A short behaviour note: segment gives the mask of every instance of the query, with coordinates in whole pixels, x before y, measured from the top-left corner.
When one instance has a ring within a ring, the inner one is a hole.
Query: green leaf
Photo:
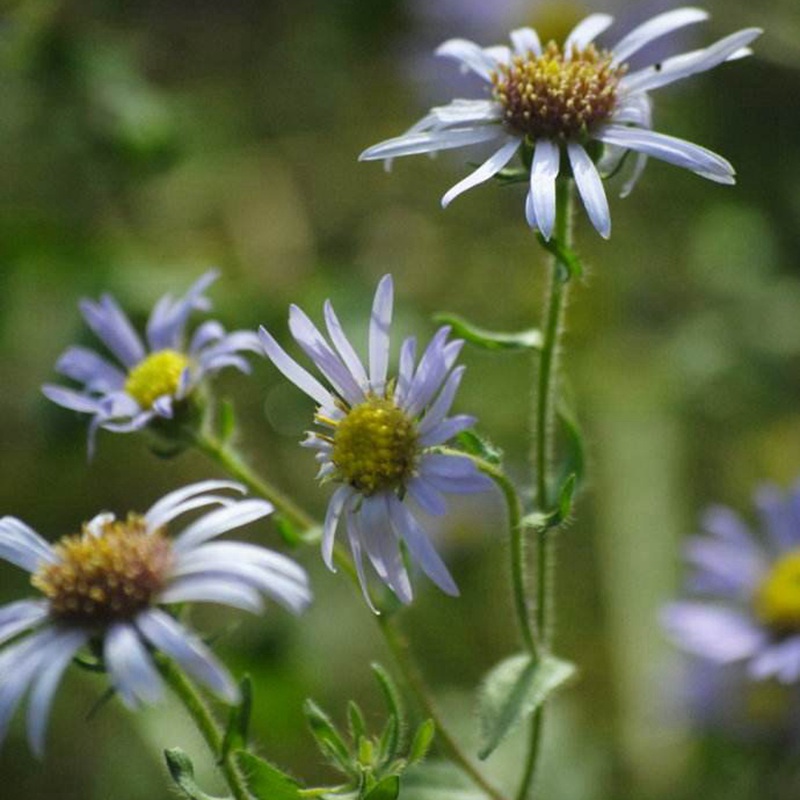
[[[434,738],[436,730],[435,724],[432,719],[428,719],[419,726],[415,734],[410,747],[408,755],[408,761],[410,765],[420,761],[425,758]]]
[[[486,800],[486,795],[478,789],[452,763],[435,760],[431,760],[412,768],[403,775],[402,784],[402,800]]]
[[[565,462],[562,467],[562,485],[570,475],[574,474],[577,484],[582,483],[585,472],[585,449],[582,431],[575,417],[565,403],[560,403],[556,413],[565,439],[567,455]]]
[[[231,401],[224,400],[220,403],[218,420],[219,428],[219,438],[223,444],[229,442],[233,436],[236,430],[236,423],[235,410]]]
[[[400,791],[400,778],[396,775],[391,775],[384,778],[369,791],[364,796],[363,800],[396,800]]]
[[[561,280],[565,283],[572,279],[582,277],[584,271],[583,266],[577,254],[571,249],[567,247],[554,238],[546,241],[542,234],[537,232],[537,238],[540,245],[555,257],[562,268],[561,275]]]
[[[231,708],[221,748],[219,763],[223,761],[233,749],[245,749],[247,746],[252,708],[252,683],[249,675],[245,675],[240,683],[240,692],[241,700],[240,704]]]
[[[501,464],[503,455],[502,451],[485,438],[471,430],[465,430],[456,435],[456,441],[459,447],[467,453],[476,456],[493,465],[497,466]]]
[[[169,772],[175,784],[189,800],[218,800],[203,792],[197,785],[194,779],[194,770],[192,762],[186,753],[177,747],[163,751]]]
[[[353,772],[352,761],[349,750],[343,738],[329,716],[310,699],[307,699],[304,705],[304,712],[312,732],[321,750],[335,766],[349,774]]]
[[[401,696],[396,685],[387,671],[378,662],[373,662],[370,666],[379,684],[384,696],[390,714],[396,717],[401,726],[404,720],[404,714]]]
[[[297,547],[307,542],[308,532],[302,531],[296,526],[285,516],[279,513],[272,516],[274,522],[280,535],[286,544],[293,548]]]
[[[472,344],[490,350],[508,350],[512,351],[531,350],[541,350],[543,338],[541,332],[537,329],[530,329],[518,332],[497,332],[479,327],[454,314],[445,313],[435,315],[434,320],[439,323],[450,325],[455,336],[462,338]]]
[[[480,742],[479,759],[485,759],[490,755],[516,725],[534,712],[551,693],[575,675],[576,669],[574,665],[548,654],[544,655],[536,662],[529,653],[514,655],[500,663],[487,675],[482,687],[479,702]]]
[[[400,732],[398,719],[395,714],[390,714],[385,725],[378,744],[378,762],[383,765],[392,761],[397,754],[399,746]]]
[[[366,723],[362,712],[360,708],[354,701],[350,700],[347,707],[349,731],[353,742],[357,744],[358,740],[362,737],[366,735]]]
[[[561,525],[569,516],[571,512],[577,483],[577,476],[573,473],[566,478],[560,489],[557,505],[549,511],[537,511],[524,516],[520,523],[523,528],[534,530],[540,533],[544,533]]]
[[[303,797],[301,785],[295,780],[270,763],[244,750],[238,750],[234,754],[238,765],[242,771],[249,790],[257,800],[301,800]]]

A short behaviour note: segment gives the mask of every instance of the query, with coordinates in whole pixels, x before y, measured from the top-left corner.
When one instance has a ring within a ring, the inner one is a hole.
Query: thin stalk
[[[412,657],[407,641],[390,616],[385,614],[377,616],[377,621],[396,664],[409,688],[423,711],[435,723],[437,740],[445,754],[481,789],[493,800],[505,800],[504,795],[484,778],[480,771],[474,766],[447,729],[438,709],[429,693],[423,677]]]
[[[234,800],[253,800],[248,789],[244,777],[231,752],[221,758],[222,747],[224,735],[207,702],[192,684],[173,662],[165,659],[158,659],[158,668],[166,682],[180,700],[201,734],[219,767],[231,792]]]
[[[263,480],[241,457],[237,452],[226,443],[206,432],[201,432],[194,435],[193,440],[196,447],[233,477],[245,484],[253,493],[271,502],[279,513],[299,528],[306,531],[318,526],[317,522],[290,498],[271,484]]]
[[[444,751],[467,776],[493,800],[507,800],[504,796],[486,780],[460,748],[444,723],[421,673],[416,664],[405,640],[395,623],[386,613],[376,616],[379,628],[396,663],[398,669],[419,705],[436,725],[438,739]],[[276,509],[304,531],[319,527],[319,523],[279,490],[260,478],[241,458],[236,452],[214,437],[204,433],[195,435],[195,446],[228,473],[242,482],[256,494],[272,502]],[[361,592],[360,583],[355,569],[342,546],[337,543],[334,549],[334,561],[347,575],[357,591]],[[509,507],[511,519],[519,520],[519,505],[512,485],[507,480],[505,492],[512,491],[514,500]],[[521,596],[524,604],[524,587]]]
[[[568,267],[555,258],[551,267],[549,293],[546,301],[542,351],[540,355],[534,421],[534,440],[533,461],[535,473],[534,493],[537,509],[546,513],[551,507],[549,476],[553,450],[553,427],[555,390],[562,323],[567,291],[567,279],[564,272]],[[536,566],[536,627],[541,648],[548,648],[551,634],[551,621],[550,602],[552,590],[550,578],[553,572],[552,540],[546,527],[538,534]],[[516,800],[525,800],[529,797],[535,777],[541,745],[544,722],[544,705],[540,705],[532,717],[524,770],[517,793]],[[555,239],[564,246],[570,247],[570,213],[571,183],[563,180],[557,183],[557,207]]]

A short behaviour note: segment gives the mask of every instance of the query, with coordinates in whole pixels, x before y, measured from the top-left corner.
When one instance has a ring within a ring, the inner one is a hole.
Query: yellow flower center
[[[540,56],[515,56],[509,65],[502,65],[493,73],[494,97],[504,107],[506,124],[516,131],[532,138],[552,138],[571,139],[586,135],[595,127],[610,118],[616,106],[618,81],[626,71],[626,66],[612,66],[612,55],[606,51],[598,51],[592,44],[581,50],[574,48],[568,61],[558,45],[551,41]]]
[[[60,560],[54,564],[43,564],[32,576],[31,583],[49,598],[51,615],[82,623],[106,622],[129,618],[150,605],[153,598],[164,586],[172,561],[171,544],[161,531],[147,532],[144,518],[130,514],[126,521],[110,521],[103,524],[99,532],[90,532],[85,524],[81,533],[64,537],[54,548]]]
[[[401,486],[412,474],[417,452],[417,432],[413,421],[389,399],[371,396],[367,400],[351,409],[345,418],[338,422],[334,436],[332,460],[344,480],[364,494],[369,495],[377,491]]]
[[[190,364],[189,358],[185,355],[174,350],[166,349],[151,354],[130,370],[124,387],[127,394],[134,398],[143,409],[149,409],[156,399],[164,395],[175,395],[179,385],[182,373]]]
[[[791,632],[800,631],[800,552],[795,551],[779,559],[773,566],[767,577],[757,589],[754,599],[755,609],[758,616],[765,624],[780,632]]]

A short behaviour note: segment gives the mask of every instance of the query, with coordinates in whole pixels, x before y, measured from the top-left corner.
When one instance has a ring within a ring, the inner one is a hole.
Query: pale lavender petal
[[[147,326],[147,336],[149,344],[154,351],[168,348],[177,349],[181,346],[185,326],[191,313],[196,309],[206,310],[209,306],[208,300],[202,295],[205,291],[220,275],[215,269],[206,273],[195,282],[181,299],[173,303],[169,297],[163,299],[154,309]]]
[[[500,121],[503,116],[503,109],[499,103],[489,100],[478,100],[456,99],[447,105],[433,108],[430,113],[430,127],[435,130],[453,126],[462,127],[485,123]]]
[[[526,196],[525,207],[526,220],[531,228],[536,229],[540,227],[537,219],[533,199],[533,193],[529,190]]]
[[[169,395],[162,395],[154,400],[152,406],[153,412],[159,417],[171,420],[174,414],[173,409],[173,398]]]
[[[127,367],[131,367],[143,360],[146,354],[142,341],[125,314],[113,298],[109,295],[104,295],[98,303],[88,300],[81,300],[80,309],[88,325],[98,337],[119,360]]]
[[[446,208],[453,199],[470,189],[490,179],[500,172],[517,153],[522,143],[522,139],[516,136],[508,138],[499,150],[498,150],[477,169],[446,192],[441,201],[442,207]]]
[[[353,377],[361,388],[365,390],[368,388],[368,378],[362,362],[345,333],[330,301],[326,300],[324,306],[324,313],[328,332],[335,347]]]
[[[221,509],[217,509],[208,513],[187,527],[174,541],[174,548],[177,553],[182,553],[198,545],[229,531],[263,518],[272,513],[274,507],[269,502],[259,499],[246,499]]]
[[[611,230],[611,221],[608,203],[602,181],[597,169],[583,147],[579,144],[570,142],[568,146],[568,153],[577,188],[592,224],[603,238],[609,238]]]
[[[260,595],[254,588],[242,584],[242,577],[237,575],[199,575],[191,574],[175,578],[159,596],[158,601],[164,604],[192,602],[204,602],[217,603],[258,615],[262,613],[264,608]]]
[[[743,613],[731,608],[693,602],[681,602],[668,605],[662,613],[662,623],[677,645],[692,653],[720,663],[732,662],[751,657],[763,648],[767,640],[767,634]]]
[[[441,422],[419,438],[419,444],[424,447],[428,447],[442,444],[451,439],[459,433],[474,426],[476,422],[476,417],[469,415],[458,415],[447,419]]]
[[[354,376],[324,339],[322,335],[305,313],[297,306],[293,304],[290,308],[289,326],[293,336],[301,348],[344,399],[351,405],[355,405],[364,400],[364,392]]]
[[[381,565],[382,578],[404,605],[410,603],[413,598],[411,583],[401,555],[398,543],[392,530],[389,506],[389,498],[395,495],[391,492],[382,492],[364,499],[358,517],[362,541],[369,544],[371,551],[377,555]]]
[[[466,368],[461,366],[452,371],[448,377],[443,388],[434,402],[428,409],[418,428],[419,434],[424,435],[443,421],[450,410]]]
[[[414,477],[408,483],[406,488],[409,495],[420,507],[424,512],[433,516],[440,516],[447,512],[447,505],[444,499],[438,491],[427,482],[419,477]]]
[[[204,322],[197,328],[192,337],[189,348],[189,354],[194,356],[200,351],[209,345],[225,337],[226,333],[224,326],[219,322],[215,320],[209,320]],[[260,352],[259,348],[256,352]]]
[[[657,65],[627,75],[620,80],[620,88],[623,93],[645,91],[649,91],[664,86],[692,75],[712,69],[734,56],[762,33],[760,28],[748,28],[727,36],[711,46],[667,59]]]
[[[371,611],[376,614],[380,614],[374,605],[369,594],[368,584],[364,570],[361,540],[357,517],[352,510],[352,505],[348,505],[346,513],[346,528],[352,556],[364,599]]]
[[[399,538],[406,542],[412,557],[425,573],[442,591],[452,596],[459,596],[459,591],[447,567],[433,546],[425,533],[408,510],[395,495],[391,495],[389,500],[390,506],[390,517],[392,525]]]
[[[492,73],[497,69],[498,63],[478,45],[473,42],[462,39],[452,39],[445,42],[436,49],[436,55],[453,58],[457,60],[465,67],[489,82],[491,81]]]
[[[42,386],[42,393],[51,401],[65,408],[82,413],[97,414],[103,409],[101,403],[97,398],[82,394],[74,390],[55,385],[47,384]]]
[[[556,211],[556,179],[559,173],[560,163],[560,153],[559,146],[553,141],[546,139],[540,139],[536,142],[531,170],[530,187],[535,216],[540,230],[545,239],[549,240],[552,234],[555,223]]]
[[[652,131],[613,125],[609,125],[596,132],[596,138],[606,143],[628,148],[688,169],[703,177],[716,182],[726,184],[734,183],[735,170],[727,160],[707,149],[687,141]]]
[[[413,417],[419,414],[441,386],[445,379],[447,374],[443,351],[450,332],[450,326],[444,326],[438,330],[429,343],[420,360],[410,386],[401,406],[409,416]]]
[[[385,275],[378,284],[371,313],[369,331],[369,379],[372,390],[377,394],[382,395],[384,391],[388,367],[390,343],[390,329],[392,316],[393,298],[393,283],[391,275]]]
[[[596,13],[588,16],[575,26],[567,38],[564,45],[563,51],[568,58],[572,56],[573,47],[582,50],[613,23],[613,17],[607,14]]]
[[[161,699],[163,692],[163,682],[137,632],[133,625],[126,623],[114,623],[107,631],[104,638],[103,655],[111,683],[127,707],[134,710],[139,703],[154,703]]]
[[[313,399],[321,406],[330,407],[335,405],[333,396],[321,383],[298,364],[285,352],[267,330],[262,326],[259,330],[260,339],[266,355],[284,376]]]
[[[334,493],[329,502],[323,527],[322,548],[322,554],[324,562],[330,571],[336,572],[336,568],[333,559],[333,552],[336,530],[343,510],[347,502],[353,496],[353,490],[348,486],[341,486]]]
[[[498,125],[485,124],[471,127],[432,131],[407,134],[381,142],[363,151],[359,157],[360,161],[391,159],[397,157],[427,153],[456,148],[489,141],[505,136],[503,129]]]
[[[0,556],[20,567],[34,573],[41,561],[53,564],[59,560],[55,552],[47,541],[22,521],[12,516],[6,516],[0,519]],[[9,554],[14,553],[14,558],[4,553],[4,547]]]
[[[516,54],[524,57],[531,53],[537,57],[542,54],[542,48],[539,36],[536,31],[529,27],[524,27],[511,32],[510,37]]]
[[[700,8],[684,7],[663,13],[656,16],[632,30],[613,47],[613,59],[612,64],[616,65],[621,63],[650,43],[675,30],[708,19],[709,14]]]
[[[178,561],[177,568],[185,564],[202,563],[208,566],[218,565],[224,568],[227,563],[240,564],[249,563],[267,571],[283,576],[303,585],[308,585],[308,578],[304,569],[287,556],[257,545],[241,542],[220,541],[205,544],[180,556]]]
[[[724,541],[704,536],[696,536],[689,539],[685,546],[686,560],[698,570],[691,579],[690,586],[694,591],[708,592],[748,601],[764,576],[767,566],[765,559],[751,549],[743,549]]]
[[[795,635],[785,641],[770,645],[761,653],[753,659],[749,666],[749,672],[752,677],[761,680],[769,678],[776,678],[780,683],[788,684],[796,682],[800,674],[800,636]]]
[[[215,480],[211,479],[194,483],[173,491],[164,496],[150,507],[144,515],[150,529],[160,527],[164,522],[160,521],[164,515],[168,515],[164,521],[168,521],[176,515],[171,512],[187,500],[207,492],[226,489],[243,494],[247,491],[242,484],[227,480]]]
[[[781,553],[797,549],[800,544],[800,533],[792,506],[777,487],[769,485],[761,486],[756,495],[756,504],[762,519],[764,529],[769,538],[772,545]]]
[[[204,355],[200,357],[199,364],[200,368],[197,375],[198,379],[206,374],[213,375],[221,371],[226,368],[233,368],[244,374],[251,374],[251,367],[248,361],[241,355],[230,353],[219,352],[212,355]],[[184,396],[186,392],[178,392],[178,397]]]
[[[126,379],[123,372],[94,351],[80,346],[74,346],[67,349],[59,358],[55,366],[56,371],[69,378],[84,384],[87,391],[101,393],[122,388]]]
[[[172,506],[155,516],[151,514],[147,519],[148,527],[151,531],[159,529],[177,517],[189,511],[213,505],[229,506],[238,501],[228,497],[217,495],[204,495],[187,500],[180,504]]]
[[[701,517],[701,523],[704,530],[736,547],[754,552],[758,552],[752,532],[739,515],[727,507],[719,505],[711,505]]]
[[[405,339],[402,344],[400,351],[398,377],[394,397],[395,403],[401,408],[405,407],[406,399],[413,380],[414,372],[414,365],[416,353],[416,338],[412,336]]]
[[[49,613],[47,601],[31,600],[22,600],[0,607],[0,644],[7,642],[21,633],[38,626],[47,618]]]
[[[157,649],[176,661],[179,666],[193,677],[207,686],[229,704],[239,703],[239,690],[227,670],[221,665],[213,654],[201,641],[168,615],[157,609],[151,609],[138,615],[136,619],[136,626],[144,637]]]
[[[65,671],[75,654],[88,640],[90,635],[88,631],[77,629],[59,630],[58,637],[48,648],[48,658],[40,662],[42,666],[32,680],[27,716],[29,745],[36,756],[42,757],[44,750],[46,728],[50,713],[55,692]]]

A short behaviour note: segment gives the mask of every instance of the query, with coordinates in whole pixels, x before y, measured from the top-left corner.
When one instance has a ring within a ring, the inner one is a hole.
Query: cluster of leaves
[[[313,788],[306,787],[274,765],[247,750],[252,695],[249,679],[242,682],[242,704],[232,709],[219,755],[220,764],[229,760],[243,775],[249,791],[256,800],[307,800],[312,797],[327,800],[395,800],[399,796],[401,777],[406,770],[424,760],[436,731],[432,720],[427,720],[417,727],[409,742],[408,729],[398,689],[383,667],[373,663],[372,669],[386,702],[388,713],[386,721],[379,734],[369,735],[363,711],[351,700],[348,706],[348,730],[346,735],[341,732],[329,715],[310,699],[305,704],[305,714],[312,734],[323,756],[344,779],[342,783],[332,786]],[[193,763],[184,752],[177,748],[164,751],[170,773],[176,785],[189,800],[213,800],[196,785]]]

